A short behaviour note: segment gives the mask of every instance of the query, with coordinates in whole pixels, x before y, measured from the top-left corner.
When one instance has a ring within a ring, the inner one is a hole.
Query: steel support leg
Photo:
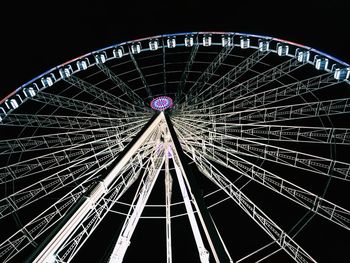
[[[128,161],[136,152],[155,128],[164,120],[163,114],[159,114],[158,116],[151,119],[140,132],[124,151],[124,153],[117,159],[115,164],[111,165],[112,169],[108,173],[103,180],[94,185],[90,191],[84,196],[81,199],[63,219],[58,226],[54,229],[52,233],[39,247],[32,257],[28,262],[33,262],[37,263],[41,262],[45,263],[54,261],[55,253],[68,237],[72,233],[82,220],[89,212],[100,198],[104,196],[107,191],[112,185],[121,170]]]
[[[175,131],[173,127],[170,119],[168,115],[165,115],[167,126],[169,130],[170,136],[173,143],[173,156],[175,168],[177,167],[177,175],[180,171],[183,176],[194,199],[194,203],[196,207],[199,218],[201,222],[212,252],[216,262],[233,262],[225,247],[206,206],[205,206],[203,198],[201,195],[200,190],[195,180],[193,171],[197,167],[190,167],[187,162],[187,160],[183,152]],[[178,158],[178,161],[175,160]]]

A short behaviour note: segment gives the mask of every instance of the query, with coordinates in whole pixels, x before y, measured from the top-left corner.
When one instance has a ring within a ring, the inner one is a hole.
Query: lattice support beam
[[[239,189],[232,183],[218,170],[208,161],[202,156],[196,160],[199,170],[219,187],[234,201],[235,201],[237,205],[263,229],[283,250],[297,262],[303,263],[310,262],[317,262],[285,232],[271,219],[258,207],[247,197],[243,193],[240,189]]]
[[[61,223],[59,228],[56,228],[52,238],[45,240],[37,251],[33,256],[33,262],[44,262],[51,258],[72,232],[73,232],[83,219],[91,210],[100,198],[102,198],[113,184],[121,170],[141,146],[159,124],[162,119],[161,114],[156,117],[152,118],[149,122],[140,132],[140,136],[137,137],[125,151],[123,155],[116,159],[116,163],[102,181],[92,188],[88,195],[83,197]]]
[[[132,100],[132,102],[141,107],[137,107],[143,111],[145,110],[144,103],[144,102],[141,97],[137,94],[122,80],[110,69],[104,64],[102,63],[98,63],[97,65],[104,74],[110,78],[117,86],[122,91]]]

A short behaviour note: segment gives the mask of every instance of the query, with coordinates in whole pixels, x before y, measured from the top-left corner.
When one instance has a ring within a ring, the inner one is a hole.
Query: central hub
[[[160,111],[164,111],[165,110],[172,107],[173,105],[173,101],[170,97],[166,96],[161,96],[156,98],[155,98],[151,101],[150,105],[152,109]]]

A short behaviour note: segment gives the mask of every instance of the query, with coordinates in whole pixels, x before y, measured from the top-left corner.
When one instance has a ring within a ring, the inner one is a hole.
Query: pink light
[[[155,98],[151,101],[150,105],[152,109],[160,111],[164,111],[165,110],[172,107],[173,105],[173,101],[170,97],[166,96],[161,96],[156,98]]]

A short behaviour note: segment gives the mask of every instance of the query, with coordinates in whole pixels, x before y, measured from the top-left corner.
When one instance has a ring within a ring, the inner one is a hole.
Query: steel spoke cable
[[[101,105],[92,103],[93,102],[84,101],[79,99],[66,97],[59,95],[55,94],[51,94],[44,92],[40,92],[34,97],[30,99],[37,102],[45,103],[52,106],[56,106],[62,108],[72,111],[78,112],[80,114],[84,113],[93,116],[100,116],[98,117],[106,116],[110,118],[115,117],[119,117],[123,116],[124,112],[111,107],[105,106],[101,107]]]
[[[209,161],[202,157],[203,158],[197,159],[198,168],[208,178],[219,186],[230,184],[230,190],[224,190],[254,221],[279,245],[294,259],[298,262],[317,262],[305,251],[285,232],[272,220],[259,208],[249,199],[218,170]]]
[[[232,136],[227,134],[211,130],[210,133],[216,134],[222,137],[219,139],[214,139],[219,143],[229,143],[234,148],[227,147],[228,150],[244,154],[251,154],[257,158],[260,158],[281,164],[301,169],[328,176],[332,176],[337,179],[350,180],[350,163],[340,161],[323,157],[313,154],[309,154],[304,152],[298,151],[263,143],[261,142],[249,140],[243,137]],[[186,122],[185,125],[189,126],[193,126],[193,124]]]
[[[305,189],[262,168],[236,155],[234,152],[230,151],[226,148],[208,144],[207,148],[203,151],[202,146],[189,142],[184,142],[186,145],[191,146],[197,155],[205,156],[214,162],[229,168],[261,184],[271,190],[291,200],[304,207],[309,209],[327,219],[349,230],[350,230],[350,211],[347,210],[327,200],[320,196],[318,196]],[[217,152],[215,151],[221,151],[221,155]],[[179,131],[179,135],[183,133]],[[190,149],[188,153],[192,153]]]
[[[196,89],[201,89],[206,82],[208,82],[214,72],[218,69],[221,64],[227,57],[232,50],[233,46],[231,47],[226,47],[222,48],[218,54],[212,61],[210,64],[197,79],[196,81],[189,89],[186,93],[186,98],[187,102],[193,100],[189,97],[191,96],[195,96],[195,93]],[[183,98],[184,100],[184,92],[182,92],[182,97],[181,94],[177,102],[180,106],[182,103]]]
[[[278,81],[282,86],[287,84],[284,84],[279,80],[282,76],[286,75],[290,76],[289,74],[295,70],[303,66],[303,64],[297,63],[294,59],[290,59],[261,73],[258,73],[254,76],[237,84],[232,86],[232,85],[236,79],[231,79],[231,74],[235,73],[236,68],[232,69],[225,74],[219,79],[208,87],[209,88],[218,90],[216,93],[207,92],[202,95],[206,97],[199,99],[200,103],[191,105],[190,109],[195,107],[200,108],[205,104],[211,105],[210,102],[217,98],[223,97],[226,100],[234,100],[239,98],[245,94],[249,94],[269,84]],[[186,111],[186,107],[185,109],[181,109],[181,111]],[[218,107],[214,105],[209,107]],[[225,101],[221,102],[225,104]]]
[[[109,135],[106,137],[97,139],[93,141],[89,141],[68,147],[57,151],[29,159],[10,164],[0,168],[1,183],[5,183],[7,176],[12,177],[10,180],[13,180],[36,173],[34,168],[38,168],[40,171],[47,170],[50,166],[55,169],[55,165],[60,164],[61,161],[65,163],[73,161],[69,159],[71,158],[79,160],[84,157],[85,159],[84,154],[92,152],[98,152],[111,143],[115,145],[121,143],[126,139],[116,140],[116,137],[120,136],[124,134],[129,134],[137,131],[145,124],[141,123],[142,124],[132,126],[132,127],[120,132],[116,135],[116,134]],[[25,173],[21,175],[17,175],[17,173],[21,173]],[[84,146],[89,146],[86,148],[81,148]],[[50,165],[48,167],[44,165]],[[27,171],[29,174],[27,175]]]
[[[106,168],[102,166],[95,171],[93,175],[86,179],[84,181],[62,197],[40,214],[34,218],[19,230],[6,240],[0,244],[0,258],[4,258],[6,254],[10,254],[4,262],[6,262],[14,256],[26,246],[28,245],[45,232],[68,212],[70,207],[77,201],[88,188],[90,183],[94,181],[95,175],[97,175],[100,171]],[[130,162],[136,165],[138,164],[138,159],[136,155]],[[105,166],[109,166],[113,161],[112,155],[111,157]],[[21,240],[19,247],[14,247],[13,244],[20,243],[16,240]],[[129,167],[126,166],[122,171],[126,170]]]
[[[281,125],[272,125],[260,123],[261,124],[240,124],[219,122],[221,123],[215,123],[215,127],[216,131],[230,135],[254,140],[273,141],[284,141],[293,142],[329,144],[330,143],[346,145],[350,143],[350,128],[341,128],[314,126]],[[189,121],[197,125],[202,128],[212,127],[214,123],[210,120],[192,119],[177,117],[172,119],[186,122]],[[210,135],[220,138],[222,135],[212,134]],[[204,133],[198,131],[199,134]]]
[[[106,128],[88,129],[68,132],[56,133],[40,135],[29,137],[23,137],[15,139],[4,140],[0,140],[0,155],[10,154],[20,152],[39,151],[45,149],[52,149],[64,147],[71,146],[79,144],[84,141],[90,139],[95,139],[102,138],[121,132],[117,127],[104,127]]]
[[[210,101],[217,96],[218,88],[219,87],[225,86],[222,90],[226,91],[226,87],[225,85],[236,83],[239,78],[250,70],[256,64],[260,62],[264,57],[268,55],[268,52],[264,52],[254,51],[250,56],[246,57],[243,61],[236,65],[228,72],[222,76],[217,80],[213,83],[208,85],[209,86],[203,89],[196,93],[196,97],[202,98],[202,102],[201,100],[200,103],[193,103],[189,108],[200,105],[203,105],[204,101],[204,97],[210,96]],[[187,102],[191,103],[192,101]]]
[[[105,102],[109,105],[113,107],[117,110],[125,113],[129,113],[139,107],[134,105],[133,104],[118,97],[113,94],[98,87],[84,80],[79,78],[74,75],[73,75],[68,78],[63,79],[73,85],[83,90],[93,96]],[[139,108],[144,112],[144,108]]]

